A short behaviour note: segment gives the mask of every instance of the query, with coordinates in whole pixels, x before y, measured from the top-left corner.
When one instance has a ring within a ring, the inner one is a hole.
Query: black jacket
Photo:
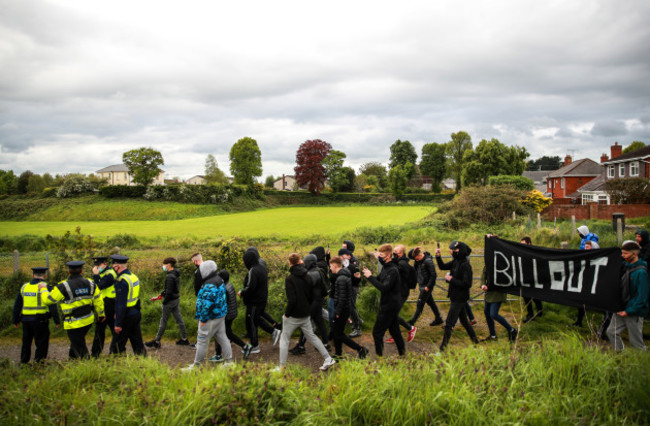
[[[309,256],[305,256],[304,265],[312,281],[314,288],[314,303],[322,304],[323,299],[328,293],[329,289],[327,277],[327,274],[322,271],[316,262],[313,261],[313,257]]]
[[[399,271],[400,277],[400,293],[403,298],[407,298],[409,296],[410,290],[408,286],[409,280],[411,276],[413,267],[410,265],[408,257],[404,256],[397,259],[397,266]]]
[[[227,320],[232,320],[236,319],[238,314],[237,297],[237,293],[232,283],[229,282],[225,283],[225,287],[227,299],[228,311],[226,317]]]
[[[290,275],[285,280],[285,288],[287,299],[287,304],[285,310],[285,317],[303,318],[310,316],[311,308],[311,304],[313,300],[313,283],[306,269],[303,264],[298,264],[290,267],[289,271]]]
[[[334,300],[335,310],[336,315],[349,315],[352,301],[352,287],[351,276],[349,270],[342,268],[338,274],[332,274],[334,281],[330,295]]]
[[[433,290],[437,276],[432,256],[429,252],[425,252],[424,257],[420,262],[416,261],[415,266],[420,290],[424,290],[426,286],[429,288],[429,292]]]
[[[380,311],[386,311],[397,310],[401,309],[402,304],[401,287],[401,281],[399,272],[395,260],[391,260],[390,262],[383,264],[383,268],[381,272],[377,277],[372,276],[367,280],[381,292],[380,303]]]
[[[199,292],[203,284],[203,279],[200,272],[199,267],[197,267],[194,273],[194,284],[195,296],[198,296],[198,292]]]
[[[444,270],[449,270],[452,278],[448,283],[448,297],[453,302],[467,302],[470,297],[470,289],[472,284],[473,274],[472,267],[466,254],[454,259],[450,262],[446,263],[442,262],[441,257],[436,257],[439,269]]]
[[[179,298],[180,297],[179,290],[179,280],[180,272],[176,269],[168,272],[165,279],[165,287],[162,293],[163,297],[163,305],[164,305]]]
[[[639,253],[639,259],[646,261],[650,266],[650,238],[648,232],[644,230],[640,230],[635,233],[641,236],[641,244],[640,242],[641,249]]]
[[[263,304],[267,303],[268,297],[268,276],[266,268],[259,263],[259,256],[253,250],[247,250],[243,256],[244,264],[249,270],[244,282],[244,287],[241,292],[243,300],[246,305]]]

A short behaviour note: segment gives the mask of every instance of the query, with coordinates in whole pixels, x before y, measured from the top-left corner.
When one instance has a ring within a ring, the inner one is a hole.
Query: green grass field
[[[184,237],[267,237],[276,235],[282,238],[318,234],[339,233],[365,226],[381,226],[402,224],[419,220],[431,212],[432,208],[420,206],[350,206],[346,207],[299,207],[281,208],[179,220],[153,221],[134,220],[130,221],[98,221],[0,222],[0,235],[5,236],[35,235],[39,236],[52,235],[60,235],[72,230],[79,225],[83,232],[98,237],[106,237],[116,234],[130,234],[140,237],[151,237],[164,236],[177,238]]]

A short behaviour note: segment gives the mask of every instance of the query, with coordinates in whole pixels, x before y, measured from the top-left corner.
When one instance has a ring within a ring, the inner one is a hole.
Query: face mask
[[[459,259],[461,257],[460,252],[458,252],[454,251],[453,253],[452,251],[452,257],[455,259]]]
[[[165,265],[162,265],[162,269],[163,271],[167,271],[167,269]]]
[[[348,267],[350,263],[349,259],[343,259],[342,263],[344,267]]]
[[[106,268],[99,267],[98,269],[99,273],[100,273],[104,272]]]
[[[379,263],[383,265],[386,263],[386,262],[383,257],[379,256],[378,259]]]

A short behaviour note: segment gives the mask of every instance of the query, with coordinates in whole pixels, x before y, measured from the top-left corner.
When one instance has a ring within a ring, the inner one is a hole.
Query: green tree
[[[487,180],[491,176],[506,175],[521,175],[526,165],[525,161],[528,155],[526,149],[517,146],[511,147],[506,146],[494,138],[489,141],[483,139],[474,150],[466,151],[463,157],[464,166],[463,173],[463,182],[467,184],[477,183],[483,185],[487,184]]]
[[[122,159],[132,177],[132,182],[145,187],[152,183],[157,176],[162,172],[161,165],[165,164],[161,153],[153,148],[142,147],[137,149],[131,150],[123,153]]]
[[[18,178],[17,183],[17,189],[19,194],[25,194],[28,192],[28,188],[29,179],[35,174],[29,170],[27,170],[20,174]]]
[[[419,167],[422,175],[432,177],[432,190],[437,193],[441,191],[442,186],[442,182],[447,174],[447,164],[445,154],[446,148],[444,144],[432,143],[427,143],[422,148],[421,161]]]
[[[40,175],[34,173],[29,179],[27,187],[27,193],[42,193],[46,186],[45,181]]]
[[[50,173],[44,173],[43,176],[42,175],[46,187],[50,187],[54,186],[55,182],[55,180]]]
[[[390,150],[391,153],[389,161],[389,168],[391,169],[398,165],[405,166],[408,162],[413,166],[417,163],[417,154],[415,149],[409,141],[401,141],[399,139],[391,145]],[[413,175],[415,171],[414,167],[411,167],[408,178],[410,179]]]
[[[623,149],[622,154],[625,154],[639,149],[645,147],[645,143],[640,141],[634,141],[629,145]]]
[[[272,188],[274,187],[273,183],[274,185],[275,178],[271,175],[270,175],[266,177],[264,186],[268,188]]]
[[[377,186],[383,188],[387,186],[387,172],[386,168],[383,164],[376,162],[369,162],[362,165],[359,170],[359,175],[371,176],[375,176],[378,181]]]
[[[413,166],[409,161],[404,165],[397,165],[391,168],[388,175],[388,184],[391,192],[397,200],[403,195],[408,185],[409,177],[413,172]]]
[[[536,160],[530,160],[527,162],[527,166],[526,170],[533,171],[542,170],[540,171],[553,170],[558,170],[561,166],[561,158],[558,156],[543,156]]]
[[[230,170],[234,178],[234,184],[252,185],[256,177],[262,176],[262,169],[261,152],[255,139],[248,137],[244,137],[236,142],[231,148],[229,156],[230,160]]]
[[[227,184],[228,180],[226,176],[223,171],[221,171],[215,158],[212,154],[208,154],[205,164],[205,170],[204,179],[206,183],[211,184]]]
[[[451,134],[451,140],[446,145],[446,154],[448,161],[448,165],[451,176],[453,177],[456,183],[456,192],[460,191],[462,184],[461,183],[464,165],[463,159],[466,151],[471,151],[473,146],[471,141],[471,137],[466,131],[459,131],[459,132]]]
[[[17,183],[18,179],[12,170],[7,171],[3,170],[0,170],[0,195],[13,194],[17,193]]]
[[[348,168],[343,166],[346,154],[341,151],[331,149],[325,158],[321,162],[325,170],[325,174],[329,185],[333,191],[338,192],[343,190],[343,188],[349,188],[350,184],[350,181],[348,177]]]

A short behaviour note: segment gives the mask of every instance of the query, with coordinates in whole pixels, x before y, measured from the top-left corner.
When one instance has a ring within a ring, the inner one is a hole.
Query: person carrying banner
[[[459,241],[454,241],[449,245],[450,253],[454,259],[450,262],[444,263],[441,258],[441,252],[440,248],[436,248],[435,255],[439,270],[446,270],[451,271],[446,274],[445,279],[449,285],[448,294],[450,304],[449,311],[445,323],[443,339],[440,346],[440,351],[444,351],[450,339],[454,325],[459,319],[473,343],[478,343],[478,339],[474,330],[467,316],[466,309],[467,302],[470,297],[469,289],[471,288],[473,275],[472,268],[468,258],[471,252],[471,248],[464,243]]]
[[[621,281],[621,298],[625,308],[614,315],[607,330],[607,335],[615,351],[622,351],[624,347],[620,334],[627,328],[630,345],[640,350],[646,350],[642,335],[644,317],[648,312],[648,297],[650,284],[646,262],[639,259],[640,245],[634,241],[625,241],[621,248],[621,255],[624,261],[625,272]]]
[[[543,315],[543,305],[541,300],[524,297],[524,300],[527,311],[527,316],[524,318],[523,323],[527,323]],[[532,241],[529,236],[525,236],[520,240],[521,244],[532,245]],[[533,307],[533,303],[538,311],[535,314]]]

